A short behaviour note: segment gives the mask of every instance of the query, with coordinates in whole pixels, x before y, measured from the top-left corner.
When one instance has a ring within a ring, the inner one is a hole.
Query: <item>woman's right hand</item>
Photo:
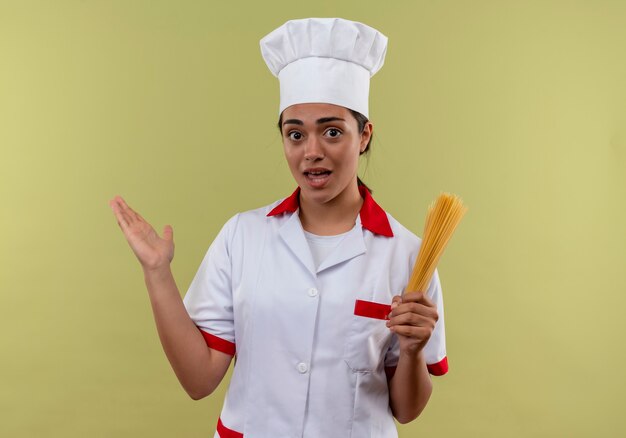
[[[166,225],[163,230],[163,238],[159,237],[154,228],[137,213],[128,206],[121,196],[116,196],[109,203],[117,219],[118,224],[122,230],[130,246],[144,269],[145,270],[157,270],[164,267],[169,266],[174,256],[173,230],[170,225]]]

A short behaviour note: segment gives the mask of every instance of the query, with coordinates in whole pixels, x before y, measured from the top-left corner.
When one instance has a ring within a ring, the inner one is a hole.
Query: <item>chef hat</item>
[[[364,24],[339,18],[309,18],[288,21],[262,39],[260,43],[262,55],[271,72],[280,79],[280,98],[279,115],[286,107],[299,103],[330,103],[346,107],[369,117],[368,106],[369,84],[370,78],[383,66],[387,45],[387,37],[378,31]]]

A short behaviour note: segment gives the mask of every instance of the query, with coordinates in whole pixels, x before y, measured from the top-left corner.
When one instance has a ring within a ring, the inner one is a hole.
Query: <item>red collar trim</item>
[[[360,213],[361,223],[363,227],[376,234],[388,237],[393,237],[393,233],[386,214],[384,210],[375,202],[370,193],[363,185],[359,185],[359,191],[364,201]],[[299,207],[299,202],[300,186],[289,197],[284,199],[280,204],[270,211],[267,215],[268,217],[282,214],[287,212],[292,213],[296,211]]]

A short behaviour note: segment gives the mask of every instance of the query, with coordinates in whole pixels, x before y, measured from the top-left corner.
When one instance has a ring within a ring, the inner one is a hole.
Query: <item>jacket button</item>
[[[298,371],[303,374],[307,372],[308,371],[308,367],[307,364],[303,363],[299,363],[297,366]]]
[[[313,297],[317,296],[318,292],[319,291],[315,288],[310,288],[308,291],[308,295],[311,297]]]

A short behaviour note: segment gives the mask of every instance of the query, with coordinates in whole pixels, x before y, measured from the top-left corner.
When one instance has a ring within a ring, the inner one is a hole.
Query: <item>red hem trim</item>
[[[235,343],[228,341],[211,334],[204,331],[198,327],[205,340],[206,344],[211,348],[229,355],[234,356],[236,352],[236,347]]]
[[[442,360],[437,363],[433,364],[428,364],[427,366],[429,373],[435,376],[441,376],[447,373],[449,369],[447,357],[444,357]]]
[[[221,418],[218,418],[217,429],[218,435],[219,433],[220,438],[242,438],[244,437],[243,433],[237,432],[228,428],[224,426],[221,420]]]
[[[388,237],[393,237],[393,233],[386,213],[374,200],[365,186],[359,185],[359,191],[364,201],[360,212],[361,222],[363,227],[376,234]],[[290,196],[285,199],[267,214],[267,217],[279,215],[286,212],[294,213],[299,207],[299,202],[300,186]]]
[[[354,315],[365,317],[383,320],[387,320],[388,316],[391,311],[391,306],[386,304],[379,303],[368,301],[360,300],[355,301]]]

